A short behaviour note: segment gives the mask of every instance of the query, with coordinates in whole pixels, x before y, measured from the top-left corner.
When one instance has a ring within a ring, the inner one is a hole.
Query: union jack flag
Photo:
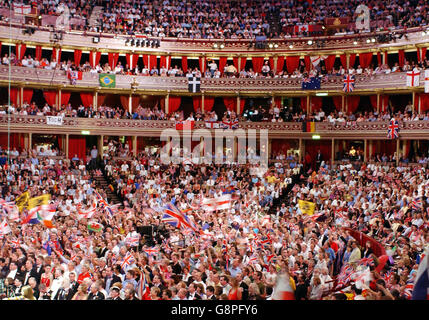
[[[163,223],[167,223],[174,227],[179,228],[183,227],[184,228],[188,228],[192,230],[196,231],[197,229],[193,222],[174,205],[172,203],[168,203],[164,209],[162,219],[161,219]]]
[[[11,242],[12,248],[19,248],[21,245],[19,239],[12,239],[14,240],[9,240],[10,244]]]
[[[120,267],[125,271],[127,271],[130,266],[135,263],[135,259],[133,255],[129,252],[127,252],[127,253],[123,259],[120,264]]]
[[[147,283],[145,275],[143,271],[141,271],[139,283],[137,287],[137,295],[140,300],[150,300],[150,296],[149,298],[150,293],[150,289],[148,284]]]
[[[275,263],[277,259],[275,254],[273,253],[271,254],[266,256],[267,265],[268,264],[272,263],[270,262]]]
[[[250,258],[249,263],[254,264],[258,262],[258,256],[255,254],[253,254]]]
[[[169,241],[166,239],[165,238],[162,242],[162,246],[163,246],[165,252],[168,253],[172,252],[172,250],[169,244]]]
[[[351,280],[354,275],[355,272],[353,268],[350,264],[349,265],[348,263],[344,265],[341,270],[337,277],[337,282],[336,289],[337,289],[348,284]]]
[[[226,129],[234,129],[238,128],[238,124],[239,122],[237,118],[236,120],[226,121],[227,120],[222,121],[222,127]]]
[[[346,92],[352,92],[354,89],[355,83],[355,79],[354,75],[345,75],[344,78],[343,83],[344,81],[343,87],[343,91]]]
[[[374,266],[374,259],[372,258],[363,258],[358,261],[357,260],[357,265],[368,266]]]
[[[410,278],[406,283],[404,291],[404,295],[407,300],[411,300],[413,291],[414,289],[414,279],[412,278]]]
[[[411,204],[412,211],[413,210],[418,211],[423,209],[423,203],[421,199],[420,198],[418,199],[414,199]]]
[[[125,238],[125,244],[129,246],[137,246],[139,245],[140,235],[138,234],[134,235],[130,235]]]
[[[159,248],[155,247],[150,247],[152,248],[148,248],[143,250],[146,254],[148,256],[150,256],[155,255],[159,253]]]
[[[388,132],[387,137],[390,139],[394,139],[399,138],[399,124],[397,120],[393,119],[392,119],[388,127]]]

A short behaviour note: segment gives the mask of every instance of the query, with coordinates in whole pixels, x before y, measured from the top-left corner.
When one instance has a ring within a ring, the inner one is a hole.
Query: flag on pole
[[[140,300],[150,300],[150,289],[147,283],[146,278],[146,277],[143,271],[141,271],[140,278],[137,288],[137,295]]]
[[[310,60],[313,66],[316,67],[321,61],[326,59],[328,57],[326,56],[310,56]]]
[[[315,208],[315,203],[309,201],[299,200],[298,199],[298,204],[300,211],[304,214],[310,215],[310,216],[314,214]]]

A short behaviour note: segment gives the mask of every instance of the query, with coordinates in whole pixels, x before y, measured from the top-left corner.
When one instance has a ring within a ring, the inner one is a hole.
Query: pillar
[[[237,69],[238,73],[240,73],[241,69],[241,55],[238,55],[238,71]]]
[[[205,113],[204,98],[204,93],[202,93],[201,100],[201,110],[203,114]]]
[[[348,72],[350,65],[350,53],[346,53],[346,69]]]
[[[98,91],[95,91],[93,95],[93,108],[96,112],[97,109],[98,101]]]
[[[237,96],[237,110],[236,111],[237,115],[240,115],[240,96]]]
[[[412,110],[414,113],[415,98],[415,91],[412,91]]]
[[[268,151],[267,149],[268,155],[268,159],[271,160],[272,158],[271,152],[272,148],[272,139],[268,139]]]
[[[335,140],[333,137],[331,140],[331,168],[333,167],[335,156]]]
[[[18,102],[18,106],[22,107],[23,103],[23,92],[24,88],[22,87],[20,87],[19,96]],[[29,104],[31,102],[30,100]]]
[[[369,150],[368,150],[369,152],[368,159],[371,159],[373,152],[373,141],[371,140],[369,140]]]
[[[367,139],[365,139],[364,142],[364,162],[366,163],[368,158],[367,151]]]
[[[402,148],[402,153],[401,153],[405,159],[406,152],[407,142],[406,140],[402,140],[401,143],[402,143],[402,147],[401,150]]]
[[[400,164],[399,163],[399,161],[400,155],[399,157],[400,149],[400,141],[398,138],[396,141],[396,165]]]
[[[276,74],[277,68],[278,57],[276,54],[273,58],[273,70],[274,74]]]
[[[168,93],[165,97],[165,114],[168,115],[169,113],[169,95]]]
[[[69,159],[69,134],[66,134],[65,145],[65,151],[66,159]]]
[[[299,140],[299,162],[302,162],[304,150],[305,149],[305,145],[303,144],[303,140],[301,137]]]
[[[59,111],[61,108],[61,99],[62,101],[61,96],[61,89],[58,90],[57,101],[57,107]]]
[[[32,148],[32,133],[30,133],[32,132],[28,133],[28,147],[27,147],[29,151],[30,152]]]
[[[98,135],[97,143],[97,147],[99,156],[102,157],[103,151],[104,137],[105,136],[101,135],[99,137]]]
[[[134,156],[137,156],[137,136],[132,136],[132,151]]]
[[[128,102],[128,112],[131,113],[132,113],[132,95],[130,92]]]
[[[380,110],[380,93],[377,93],[377,111],[379,114]]]
[[[341,111],[344,112],[345,98],[344,94],[343,96],[342,94],[342,98]]]
[[[307,115],[309,115],[310,109],[310,96],[308,93],[306,101],[307,105],[307,111],[306,109]]]

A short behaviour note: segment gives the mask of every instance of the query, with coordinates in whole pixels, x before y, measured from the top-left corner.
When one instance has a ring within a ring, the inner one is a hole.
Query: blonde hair
[[[30,286],[26,285],[28,286],[24,286],[21,290],[21,292],[23,296],[26,300],[36,300],[36,299],[33,295],[33,290]]]

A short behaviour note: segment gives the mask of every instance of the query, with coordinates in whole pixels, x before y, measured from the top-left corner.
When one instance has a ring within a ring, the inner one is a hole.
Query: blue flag
[[[312,90],[321,88],[321,82],[320,78],[316,77],[308,77],[310,78],[305,78],[302,83],[302,89]]]

